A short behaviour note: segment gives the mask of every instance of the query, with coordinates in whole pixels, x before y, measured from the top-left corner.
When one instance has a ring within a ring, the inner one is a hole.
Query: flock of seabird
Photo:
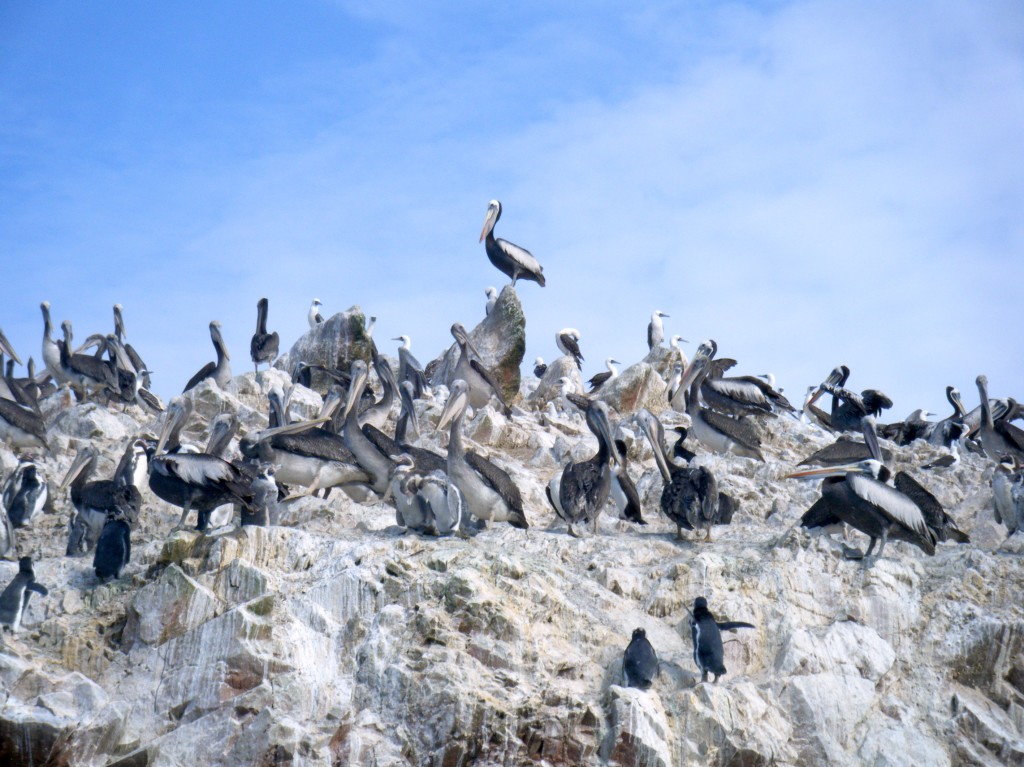
[[[237,507],[243,525],[276,525],[283,505],[294,499],[338,488],[356,502],[391,502],[399,525],[423,535],[476,535],[489,521],[529,527],[522,495],[508,471],[471,448],[463,434],[467,410],[495,407],[509,417],[525,417],[505,403],[500,386],[460,323],[450,327],[459,352],[446,383],[449,395],[434,430],[450,432],[446,455],[416,444],[425,427],[418,422],[415,400],[431,395],[427,373],[412,354],[409,336],[399,336],[397,375],[373,344],[370,360],[355,359],[347,370],[320,369],[333,383],[317,419],[295,422],[289,414],[290,390],[272,389],[268,396],[268,428],[239,438],[237,459],[228,450],[240,426],[230,415],[217,417],[205,449],[182,444],[180,435],[191,415],[190,398],[176,397],[166,406],[150,391],[150,371],[127,339],[121,305],[114,305],[114,332],[93,334],[76,349],[70,321],[61,323],[62,337],[55,340],[48,302],[43,301],[42,370],[36,371],[30,357],[24,377],[13,374],[21,359],[0,330],[0,436],[22,459],[4,483],[0,511],[0,556],[17,550],[16,529],[30,526],[47,501],[49,485],[33,452],[50,450],[41,401],[68,387],[77,399],[164,414],[158,437],[137,436],[128,443],[111,478],[94,478],[99,455],[95,446],[82,447],[58,489],[71,495],[67,556],[91,555],[98,580],[117,579],[131,557],[131,532],[140,515],[143,488],[182,511],[178,529],[196,512],[196,530],[207,532],[229,524]],[[931,556],[941,541],[970,542],[934,496],[912,475],[887,469],[893,451],[879,445],[879,436],[902,446],[920,438],[949,451],[923,470],[935,471],[957,464],[960,450],[978,451],[992,461],[995,518],[1012,536],[1024,523],[1024,432],[1013,423],[1023,415],[1015,399],[989,399],[986,376],[977,376],[980,405],[968,413],[954,387],[946,389],[953,413],[938,422],[917,410],[905,421],[882,425],[876,421],[893,403],[879,389],[848,390],[849,367],[839,366],[819,384],[809,387],[801,408],[793,407],[770,376],[727,376],[737,361],[719,356],[716,342],[703,341],[688,364],[680,351],[668,382],[666,407],[688,416],[689,426],[676,426],[677,440],[670,446],[660,419],[644,408],[617,424],[636,427],[649,440],[663,484],[659,510],[682,532],[699,530],[710,544],[714,525],[729,525],[739,505],[683,443],[691,437],[703,451],[764,461],[760,440],[774,418],[800,418],[838,435],[836,442],[810,456],[786,478],[822,480],[820,497],[799,519],[804,528],[850,527],[869,537],[866,553],[844,545],[847,556],[869,563],[882,556],[888,540],[909,542]],[[575,391],[569,378],[561,379],[563,398],[579,411],[598,444],[593,456],[567,463],[545,488],[549,502],[574,537],[597,529],[598,518],[609,499],[622,519],[644,525],[642,504],[629,468],[626,443],[617,437],[607,402]],[[689,613],[694,659],[703,680],[725,674],[721,632],[753,627],[750,623],[717,621],[700,596]],[[543,269],[531,252],[493,235],[503,207],[491,201],[480,237],[491,263],[511,279],[545,284]],[[30,555],[20,557],[18,574],[0,595],[0,624],[16,632],[31,593],[48,593],[35,579]],[[643,628],[636,629],[622,659],[625,684],[646,690],[660,665]],[[217,320],[208,326],[216,357],[186,383],[183,393],[208,378],[223,389],[231,379],[230,357]],[[255,371],[278,358],[279,336],[267,330],[268,300],[260,298],[250,352]],[[556,332],[556,347],[581,371],[580,331],[569,327]],[[655,310],[646,330],[650,350],[663,345],[665,311]],[[606,370],[589,379],[591,396],[618,375],[618,361],[607,358]],[[313,299],[307,316],[311,330],[325,324],[320,299]],[[300,361],[293,370],[294,386],[309,385],[311,368]],[[380,383],[380,400],[368,387],[371,366]],[[384,432],[397,400],[399,411],[392,436]],[[497,289],[486,289],[488,315],[498,300]],[[539,357],[532,370],[539,379],[548,369]],[[825,396],[832,397],[828,412],[817,404]],[[677,335],[670,339],[672,350],[685,340]]]

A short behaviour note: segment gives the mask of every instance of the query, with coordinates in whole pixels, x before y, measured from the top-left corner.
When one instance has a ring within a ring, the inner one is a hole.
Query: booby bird
[[[1001,461],[1003,456],[1010,455],[1019,461],[1024,460],[1024,431],[1010,423],[1008,418],[994,419],[987,391],[988,382],[986,375],[979,375],[976,380],[981,400],[981,421],[979,437],[983,450],[988,457],[995,461]]]
[[[462,425],[465,411],[469,404],[470,390],[468,385],[463,379],[455,379],[450,388],[450,394],[436,428],[440,431],[450,426],[450,435],[448,447],[447,472],[449,479],[457,488],[460,493],[467,512],[479,520],[507,521],[514,527],[524,529],[528,528],[521,495],[518,488],[507,473],[492,463],[465,448],[462,435]]]
[[[701,385],[708,374],[715,346],[713,341],[705,341],[700,347],[684,373],[679,389],[684,392],[689,387],[685,408],[691,419],[690,433],[711,451],[719,453],[729,453],[764,461],[760,448],[761,441],[755,429],[748,421],[735,419],[704,407],[701,403],[702,389]],[[678,392],[672,404],[674,408],[680,396]]]
[[[727,673],[724,663],[724,650],[720,631],[734,631],[740,628],[755,628],[754,624],[738,621],[717,621],[708,608],[707,601],[704,597],[697,597],[689,621],[695,662],[701,672],[701,682],[707,682],[708,673],[714,674],[713,683],[717,683],[719,677]]]
[[[0,441],[5,442],[15,449],[32,448],[48,448],[45,423],[43,419],[39,414],[8,399],[0,398]]]
[[[619,457],[615,447],[608,416],[608,406],[600,400],[586,400],[584,412],[587,426],[598,440],[598,450],[591,458],[577,462],[571,462],[563,468],[559,490],[559,503],[555,510],[568,525],[568,534],[578,537],[573,524],[591,522],[593,531],[597,533],[597,519],[609,495],[612,478],[611,462],[618,464]]]
[[[556,334],[555,338],[557,347],[563,354],[572,358],[575,362],[578,369],[582,370],[582,362],[584,358],[579,348],[580,332],[574,328],[564,328]]]
[[[423,367],[417,359],[411,352],[411,339],[407,334],[391,339],[403,342],[398,351],[399,363],[399,371],[397,380],[400,385],[408,380],[414,388],[414,399],[422,398],[428,388],[428,384]]]
[[[591,394],[595,392],[599,389],[608,381],[618,376],[618,371],[614,366],[621,363],[612,358],[608,358],[604,361],[608,371],[595,374],[588,382]]]
[[[307,318],[310,329],[314,329],[319,325],[325,322],[325,320],[320,311],[320,308],[322,304],[319,298],[314,298],[308,312]]]
[[[223,504],[235,503],[247,506],[251,504],[253,495],[245,479],[236,467],[219,457],[203,453],[163,453],[171,433],[180,432],[190,411],[186,401],[177,396],[169,405],[156,447],[147,449],[149,461],[149,486],[153,493],[166,502],[182,508],[182,514],[176,529],[183,529],[190,510],[196,509],[198,516],[196,529],[202,532],[207,529],[209,513]]]
[[[887,484],[892,474],[881,461],[873,419],[866,416],[863,426],[865,441],[871,448],[873,457],[859,462],[819,469],[804,470],[786,475],[787,478],[822,478],[821,497],[802,516],[800,525],[807,528],[826,527],[842,521],[870,537],[869,547],[862,557],[867,561],[880,538],[881,544],[875,559],[880,557],[889,538],[910,542],[922,549],[929,556],[934,555],[937,535],[927,524],[922,510],[911,498]]]
[[[682,530],[705,530],[705,540],[712,542],[711,528],[715,524],[730,524],[736,506],[731,497],[719,491],[716,479],[708,467],[681,467],[669,462],[664,449],[664,431],[659,419],[643,408],[636,417],[652,447],[655,459],[664,481],[660,502],[661,512],[677,526],[677,539],[683,540]]]
[[[996,467],[991,480],[993,495],[995,521],[1007,527],[1007,538],[1024,529],[1024,475],[1013,455],[1005,455],[1000,460]]]
[[[119,487],[127,487],[129,496],[133,493],[138,496],[138,503],[141,504],[141,495],[135,483],[148,472],[145,444],[142,440],[134,440],[128,447],[112,479],[92,480],[100,455],[94,446],[88,445],[81,448],[59,487],[61,493],[70,487],[73,512],[69,519],[69,533],[65,556],[77,556],[93,550],[103,530],[108,514],[116,508],[116,492]]]
[[[487,296],[487,300],[485,308],[485,316],[489,316],[491,313],[498,299],[498,292],[495,287],[487,287],[485,290],[485,295]]]
[[[53,329],[50,314],[50,304],[47,300],[40,303],[44,323],[42,343],[42,358],[46,368],[55,382],[59,384],[69,382],[61,363],[61,352],[59,344],[52,337]]]
[[[512,279],[512,286],[518,279],[533,280],[542,287],[546,286],[543,269],[535,257],[528,251],[506,240],[494,237],[493,230],[502,213],[502,207],[500,201],[492,200],[489,204],[480,238],[480,242],[486,239],[485,247],[488,258],[495,267]]]
[[[547,366],[544,362],[543,358],[538,356],[534,362],[534,367],[533,372],[536,378],[542,378],[547,369]]]
[[[652,315],[647,330],[647,341],[649,350],[653,350],[655,347],[660,346],[664,338],[664,330],[662,318],[671,317],[660,310],[656,310]]]
[[[250,347],[251,358],[254,364],[256,374],[260,363],[267,363],[269,367],[277,357],[279,349],[279,337],[277,332],[267,333],[268,298],[262,297],[257,304],[258,317],[256,331],[252,337]]]
[[[38,465],[32,460],[23,460],[7,480],[4,486],[2,496],[3,504],[12,528],[20,528],[30,525],[45,505],[48,497],[48,485]]]
[[[114,365],[95,356],[70,352],[72,348],[73,330],[70,321],[65,320],[62,324],[64,341],[60,348],[60,363],[66,379],[87,394],[103,391],[115,394],[120,394],[120,387]]]
[[[510,416],[511,412],[501,393],[500,386],[493,374],[479,361],[471,357],[470,352],[481,357],[471,343],[464,327],[459,322],[451,326],[451,332],[459,346],[459,357],[450,378],[449,389],[455,380],[463,380],[468,386],[468,404],[475,409],[479,409],[488,403],[492,395],[497,398],[506,416]]]
[[[217,354],[217,361],[208,363],[199,370],[187,383],[182,393],[189,391],[207,378],[212,378],[219,388],[225,389],[231,379],[230,357],[221,333],[221,323],[215,319],[209,324],[211,339]]]
[[[119,343],[123,344],[123,349],[128,358],[135,373],[141,377],[142,386],[148,390],[151,388],[150,372],[147,366],[133,346],[127,342],[127,335],[123,319],[123,306],[118,303],[113,306],[115,325],[114,333]]]
[[[659,663],[656,652],[646,636],[645,629],[637,627],[633,632],[631,640],[624,653],[623,660],[623,672],[624,680],[627,686],[645,690],[650,688],[654,679],[659,674]]]

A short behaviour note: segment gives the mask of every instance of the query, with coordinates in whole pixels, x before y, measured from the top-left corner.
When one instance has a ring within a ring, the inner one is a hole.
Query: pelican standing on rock
[[[979,375],[976,380],[981,400],[981,421],[979,437],[984,452],[992,460],[1000,462],[1005,455],[1013,456],[1017,460],[1024,460],[1024,431],[1010,423],[1006,417],[994,420],[987,389],[988,385],[987,376]]]
[[[512,279],[512,286],[519,279],[532,280],[545,287],[543,269],[535,257],[528,251],[504,239],[495,239],[493,232],[494,226],[501,217],[502,207],[500,201],[492,200],[489,205],[480,237],[481,242],[486,238],[485,247],[487,255],[493,265]]]
[[[598,449],[594,456],[583,461],[569,463],[563,470],[559,487],[559,501],[555,511],[567,522],[569,534],[578,537],[573,524],[591,522],[595,534],[597,530],[597,520],[601,510],[608,498],[612,480],[611,462],[618,464],[619,457],[612,437],[607,405],[599,400],[585,400],[585,422],[597,439]]]
[[[40,305],[44,323],[42,343],[42,357],[46,368],[57,384],[70,382],[61,364],[61,353],[59,344],[51,338],[53,330],[50,313],[50,305],[49,301],[43,301]]]
[[[507,473],[488,461],[465,449],[462,434],[462,425],[465,411],[469,403],[470,388],[464,380],[457,379],[451,384],[450,395],[437,425],[438,432],[450,426],[447,463],[447,472],[449,479],[457,488],[462,497],[465,510],[474,517],[481,520],[506,521],[514,527],[526,529],[528,525],[520,492]]]
[[[183,393],[188,391],[207,378],[212,378],[219,388],[225,389],[231,379],[230,357],[221,333],[221,323],[215,320],[210,323],[210,334],[217,356],[217,361],[208,363],[195,374],[188,382],[183,390]]]
[[[512,415],[510,409],[505,402],[500,390],[500,386],[493,374],[479,361],[472,358],[471,353],[481,357],[473,346],[465,329],[459,322],[451,326],[451,332],[459,346],[459,356],[451,376],[451,381],[462,380],[468,385],[468,404],[475,409],[479,409],[488,403],[492,395],[497,398],[506,416]]]
[[[271,365],[278,354],[279,348],[279,337],[277,332],[267,333],[268,298],[260,298],[257,304],[258,317],[256,331],[251,340],[250,350],[256,373],[258,374],[260,363]]]

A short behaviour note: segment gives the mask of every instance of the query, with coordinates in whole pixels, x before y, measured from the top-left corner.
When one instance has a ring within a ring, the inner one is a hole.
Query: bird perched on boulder
[[[19,571],[11,582],[0,595],[0,626],[10,628],[12,633],[17,632],[20,627],[31,593],[35,592],[45,596],[49,593],[47,588],[36,582],[31,557],[27,556],[19,559]]]
[[[633,632],[631,640],[624,653],[623,660],[623,674],[627,686],[645,690],[650,688],[654,679],[659,674],[659,663],[656,652],[647,637],[645,629],[637,627]]]

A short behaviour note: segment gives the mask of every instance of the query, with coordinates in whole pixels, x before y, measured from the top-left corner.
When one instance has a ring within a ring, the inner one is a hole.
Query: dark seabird
[[[250,349],[251,358],[254,364],[256,374],[261,363],[271,365],[278,355],[279,347],[279,337],[277,332],[267,333],[268,298],[260,298],[257,304],[258,313],[256,330],[251,340]]]
[[[901,471],[896,473],[893,480],[895,489],[909,498],[918,506],[924,518],[926,526],[931,530],[935,537],[937,542],[943,542],[951,540],[957,543],[970,543],[970,537],[957,528],[954,520],[946,513],[938,499],[907,472]]]
[[[995,461],[1001,461],[1003,456],[1010,455],[1019,461],[1024,460],[1024,431],[1012,424],[1006,416],[995,420],[987,393],[988,382],[986,375],[979,375],[976,380],[981,400],[981,420],[979,434],[979,439],[986,456]]]
[[[669,462],[665,454],[663,428],[659,420],[645,409],[639,412],[636,417],[651,445],[657,465],[663,477],[664,485],[660,501],[661,510],[677,527],[677,538],[683,541],[682,530],[704,530],[707,542],[712,540],[711,529],[714,524],[730,524],[735,508],[734,501],[726,494],[719,492],[714,474],[706,467],[681,467]]]
[[[882,410],[892,408],[892,400],[879,390],[873,389],[865,389],[859,394],[841,387],[826,383],[821,386],[822,390],[834,395],[833,410],[830,417],[831,428],[836,431],[852,431],[859,430],[864,416],[879,416]]]
[[[488,404],[491,396],[495,396],[501,405],[504,414],[509,417],[512,412],[502,397],[500,385],[493,373],[480,362],[472,357],[471,353],[479,358],[480,354],[473,346],[465,329],[459,322],[451,326],[451,332],[459,347],[459,356],[450,378],[449,389],[455,380],[463,380],[467,385],[468,405],[478,410]]]
[[[36,581],[31,557],[26,556],[19,559],[19,571],[11,582],[0,595],[0,626],[8,628],[14,633],[19,630],[31,593],[36,592],[43,596],[48,595],[48,589]]]
[[[1007,538],[1024,528],[1024,472],[1012,455],[1006,455],[1000,460],[995,469],[991,480],[994,503],[994,514],[996,522],[1007,527]]]
[[[597,530],[597,519],[609,495],[612,478],[611,461],[618,463],[618,455],[615,449],[609,421],[607,404],[599,400],[587,400],[585,407],[586,424],[597,439],[598,449],[594,456],[583,461],[570,463],[564,467],[559,488],[559,505],[556,509],[563,520],[567,522],[570,536],[578,536],[572,525],[591,523],[595,534]]]
[[[534,363],[533,373],[538,379],[543,377],[547,369],[547,365],[544,363],[543,358],[538,356],[535,360]]]
[[[219,388],[225,389],[231,379],[230,357],[221,333],[221,323],[215,320],[210,323],[210,334],[217,356],[217,361],[208,363],[199,370],[186,384],[183,393],[188,391],[207,378],[212,378]]]
[[[612,463],[612,480],[609,495],[617,510],[620,518],[642,525],[647,524],[642,515],[642,506],[637,489],[628,472],[628,460],[626,443],[620,439],[615,439],[614,444],[619,461]]]
[[[717,683],[719,677],[727,673],[724,663],[724,651],[721,636],[721,631],[734,631],[740,628],[756,628],[753,624],[737,621],[716,621],[713,615],[708,608],[705,597],[699,597],[695,600],[690,619],[691,638],[693,643],[694,660],[701,672],[701,682],[706,682],[709,673],[714,674],[713,682]]]
[[[655,347],[660,346],[664,338],[664,329],[662,319],[670,316],[660,310],[656,310],[652,315],[647,330],[647,341],[649,350],[653,350]]]
[[[17,528],[29,526],[45,505],[48,495],[48,485],[37,464],[31,461],[22,461],[5,483],[3,494],[3,503],[12,527]]]
[[[94,394],[100,390],[117,395],[121,391],[114,365],[96,356],[71,352],[73,331],[70,321],[65,320],[62,324],[64,340],[60,348],[60,361],[65,379],[86,395]]]
[[[409,381],[404,381],[399,385],[400,407],[399,415],[396,420],[395,435],[395,440],[400,443],[417,440],[420,435],[419,423],[414,401],[415,395],[414,385]]]
[[[399,386],[407,381],[413,385],[414,395],[416,399],[422,398],[428,387],[427,381],[423,367],[411,352],[411,341],[408,335],[402,335],[393,339],[403,342],[398,351],[399,361],[399,370],[397,379]]]
[[[129,564],[131,555],[131,520],[138,518],[141,501],[141,497],[136,489],[128,485],[121,485],[114,491],[114,508],[107,513],[105,522],[96,545],[93,561],[93,567],[97,577],[101,582],[119,578],[124,567]]]
[[[758,376],[724,376],[724,372],[737,365],[736,361],[730,358],[716,359],[717,345],[714,340],[707,340],[703,346],[708,359],[706,364],[707,374],[701,385],[701,397],[708,407],[718,412],[736,416],[749,415],[766,415],[781,411],[793,413],[795,409],[782,394],[774,389],[771,383]]]
[[[631,640],[624,653],[623,660],[623,673],[626,686],[633,687],[645,690],[650,688],[659,671],[659,663],[656,652],[646,636],[645,629],[637,627],[633,632]]]
[[[47,448],[46,426],[42,417],[34,411],[8,399],[0,398],[0,439],[15,449],[32,448]]]
[[[572,358],[575,362],[578,369],[582,370],[582,362],[584,358],[580,350],[578,343],[581,336],[579,330],[572,328],[564,328],[556,334],[555,338],[557,347],[563,354]]]
[[[508,474],[494,464],[467,450],[463,442],[462,425],[465,411],[469,404],[469,387],[465,381],[457,378],[452,384],[449,397],[438,423],[437,430],[442,430],[450,426],[450,435],[448,447],[447,472],[450,481],[458,488],[468,513],[480,520],[506,521],[514,527],[526,529],[528,525],[520,492]]]
[[[493,230],[502,213],[502,207],[500,201],[492,200],[489,205],[480,238],[482,242],[486,237],[485,247],[488,258],[495,267],[512,279],[512,286],[518,279],[533,280],[542,287],[546,285],[542,267],[530,252],[506,240],[494,237]]]
[[[345,444],[351,452],[357,464],[368,474],[370,479],[366,486],[382,498],[387,491],[394,464],[390,457],[382,452],[366,437],[361,428],[357,411],[368,377],[368,370],[365,362],[357,359],[351,365],[351,382],[342,413],[343,424],[341,434]]]
[[[319,325],[325,322],[325,320],[320,311],[320,308],[322,304],[319,298],[314,298],[308,312],[307,318],[310,329],[314,329]]]
[[[140,376],[142,385],[146,390],[151,389],[150,371],[138,353],[131,344],[127,343],[127,335],[123,319],[123,308],[121,304],[115,304],[113,308],[115,323],[115,335],[119,343],[123,344],[123,348],[136,374]]]
[[[588,381],[590,388],[590,393],[594,393],[599,389],[608,381],[618,376],[618,371],[614,366],[621,363],[612,358],[606,358],[605,363],[607,370],[596,374]]]
[[[136,483],[148,473],[146,447],[142,440],[134,440],[127,448],[114,476],[110,479],[92,480],[100,455],[94,446],[88,445],[81,448],[59,487],[61,492],[70,487],[71,502],[74,510],[69,520],[69,535],[66,556],[76,556],[93,550],[101,534],[109,514],[117,507],[118,489],[124,487],[130,495],[138,496],[134,506],[141,505],[141,497]]]

